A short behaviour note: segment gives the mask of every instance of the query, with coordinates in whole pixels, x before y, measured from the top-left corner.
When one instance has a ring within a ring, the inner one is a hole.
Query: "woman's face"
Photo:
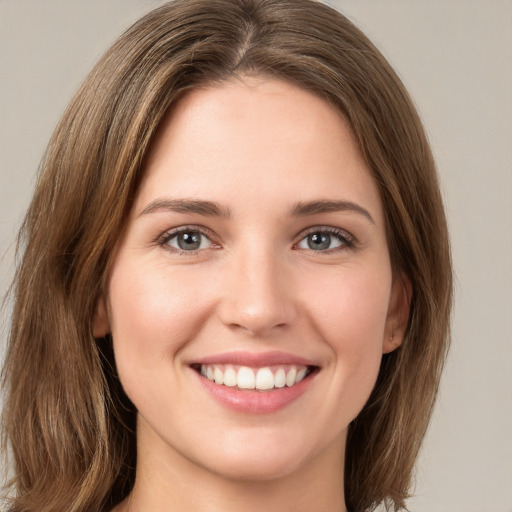
[[[365,405],[376,380],[382,355],[399,345],[407,312],[401,285],[393,279],[386,239],[382,205],[376,185],[359,153],[349,126],[325,101],[286,82],[261,78],[249,78],[193,91],[183,98],[165,119],[148,155],[144,178],[114,260],[105,296],[100,302],[95,323],[96,335],[112,332],[117,367],[124,389],[138,410],[139,466],[144,460],[200,468],[230,478],[267,479],[291,474],[296,470],[336,463],[341,470],[347,427]]]

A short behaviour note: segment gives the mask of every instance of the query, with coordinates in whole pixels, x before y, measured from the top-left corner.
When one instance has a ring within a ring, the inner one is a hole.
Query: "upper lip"
[[[289,353],[278,351],[274,351],[258,353],[243,351],[233,351],[209,356],[193,361],[192,364],[201,364],[205,365],[222,364],[229,364],[256,368],[269,366],[282,365],[316,366],[313,361]]]

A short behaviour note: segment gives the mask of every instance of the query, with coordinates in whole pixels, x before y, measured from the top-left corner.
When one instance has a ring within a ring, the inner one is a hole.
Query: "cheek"
[[[355,349],[362,349],[366,346],[381,344],[387,316],[391,286],[391,272],[383,272],[380,266],[373,273],[371,267],[366,269],[341,268],[324,276],[318,274],[304,284],[303,288],[308,290],[304,296],[308,298],[305,306],[311,313],[319,330],[323,333],[326,340],[330,340],[333,345],[340,348],[345,344],[349,350],[353,344]]]
[[[196,334],[201,327],[203,318],[207,309],[205,304],[206,298],[199,279],[192,281],[180,278],[180,273],[175,273],[171,276],[162,265],[141,265],[135,266],[121,260],[117,262],[115,268],[110,277],[108,296],[110,325],[114,342],[115,356],[119,374],[124,385],[128,388],[131,382],[143,382],[149,378],[158,378],[154,371],[160,365],[172,362],[174,357]],[[165,378],[170,378],[168,371]]]
[[[379,267],[380,272],[365,271],[359,272],[341,269],[327,280],[317,276],[316,285],[310,287],[309,313],[316,330],[330,349],[332,363],[327,369],[331,374],[331,393],[327,394],[344,404],[344,410],[349,412],[348,420],[352,420],[363,407],[373,388],[379,371],[382,354],[382,346],[385,331],[391,284],[391,273],[382,272],[382,267]]]

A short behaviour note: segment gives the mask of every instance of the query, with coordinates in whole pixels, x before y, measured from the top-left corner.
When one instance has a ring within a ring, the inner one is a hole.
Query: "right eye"
[[[183,229],[175,231],[166,234],[162,240],[160,245],[165,245],[178,252],[193,252],[211,248],[213,246],[213,242],[202,232],[196,229]]]

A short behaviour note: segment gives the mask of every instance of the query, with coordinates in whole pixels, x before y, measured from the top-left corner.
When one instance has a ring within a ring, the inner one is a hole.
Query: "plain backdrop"
[[[437,159],[450,225],[457,282],[452,346],[435,414],[418,463],[415,497],[408,502],[411,512],[512,512],[512,0],[330,0],[329,4],[342,11],[370,36],[396,69],[415,100],[426,127]],[[163,2],[153,0],[0,0],[0,258],[0,293],[5,294],[14,268],[13,240],[32,193],[37,166],[52,131],[70,97],[93,64],[120,32],[144,13]],[[0,348],[4,347],[7,319],[3,315]]]

